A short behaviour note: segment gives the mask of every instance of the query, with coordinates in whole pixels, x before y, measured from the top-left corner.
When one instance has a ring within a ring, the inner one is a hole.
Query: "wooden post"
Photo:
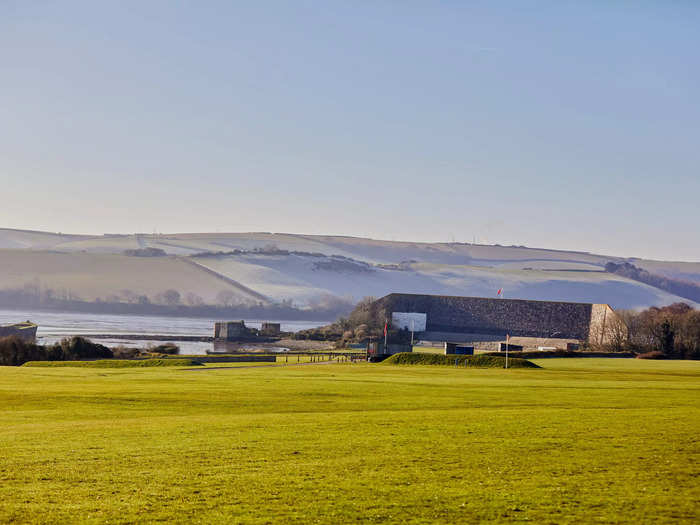
[[[506,348],[505,365],[506,370],[508,367],[508,361],[509,343],[510,338],[509,334],[507,334],[506,339]]]

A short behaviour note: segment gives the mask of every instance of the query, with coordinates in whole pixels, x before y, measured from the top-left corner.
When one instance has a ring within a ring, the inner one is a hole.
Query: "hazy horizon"
[[[8,228],[0,225],[0,230],[11,230],[62,235],[71,235],[91,237],[116,236],[133,236],[137,235],[150,236],[168,236],[173,237],[181,235],[229,235],[262,234],[293,236],[312,236],[363,239],[380,242],[392,242],[412,244],[471,244],[477,246],[489,246],[522,248],[536,250],[588,253],[593,255],[625,258],[632,259],[643,259],[651,261],[699,263],[695,260],[654,259],[619,253],[609,253],[571,248],[555,248],[548,246],[538,246],[534,245],[493,243],[484,241],[451,241],[409,240],[398,238],[363,237],[358,235],[330,233],[314,233],[283,231],[186,231],[146,232],[119,232],[115,231],[95,233],[90,233],[70,231],[57,231],[16,228]]]
[[[474,242],[678,261],[700,261],[699,209],[700,77],[700,5],[688,3],[562,4],[558,2],[513,2],[507,7],[484,2],[427,4],[301,2],[174,4],[167,2],[96,3],[79,1],[35,4],[11,2],[0,5],[0,55],[5,73],[0,93],[0,169],[4,194],[13,196],[0,206],[0,227],[95,235],[114,233],[286,232],[299,234],[338,235],[410,242]]]

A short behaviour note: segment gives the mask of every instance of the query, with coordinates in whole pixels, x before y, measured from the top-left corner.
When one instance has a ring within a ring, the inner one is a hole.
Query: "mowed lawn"
[[[179,369],[0,368],[0,522],[54,522],[311,523],[438,523],[477,522],[592,523],[691,523],[700,520],[700,362],[674,362],[621,359],[542,359],[543,369],[509,370],[349,364],[286,366],[187,371]]]

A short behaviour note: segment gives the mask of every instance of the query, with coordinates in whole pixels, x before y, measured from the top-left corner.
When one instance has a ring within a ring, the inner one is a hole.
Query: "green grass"
[[[453,367],[344,364],[187,371],[175,368],[120,369],[0,367],[0,523],[146,523],[160,521],[184,523],[503,523],[697,523],[700,503],[700,362],[617,359],[543,359],[540,370],[458,369]]]
[[[421,346],[415,345],[411,348],[413,348],[413,352],[423,353],[440,354],[444,355],[444,347],[437,347]]]
[[[329,355],[331,361],[343,363],[349,360],[338,352],[315,352],[313,354],[288,354],[283,352],[276,354],[276,363],[285,364],[292,364],[324,361],[328,360]],[[241,366],[247,363],[264,365],[267,364],[272,364],[272,362],[259,362],[249,361],[225,362],[223,358],[220,363],[215,360],[209,361],[204,364],[207,366]],[[199,356],[195,355],[185,355],[180,356],[197,360]],[[364,358],[365,352],[355,354],[359,357]],[[261,354],[250,354],[250,356],[255,356]],[[217,356],[208,355],[209,358]]]
[[[202,364],[194,359],[164,359],[155,358],[151,359],[127,360],[111,359],[84,361],[31,361],[21,365],[24,367],[38,367],[45,368],[64,367],[87,368],[138,368],[161,367],[194,366],[202,366]]]
[[[391,365],[424,365],[478,368],[505,368],[506,364],[506,357],[498,356],[474,355],[440,355],[428,353],[417,353],[402,353],[396,354],[383,361],[382,364]],[[507,362],[509,368],[539,368],[539,366],[525,359],[517,358],[509,358]]]

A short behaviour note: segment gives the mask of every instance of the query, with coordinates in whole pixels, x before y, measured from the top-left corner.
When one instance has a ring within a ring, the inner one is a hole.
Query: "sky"
[[[96,2],[0,0],[0,180],[3,198],[0,227],[83,233],[259,231],[349,235],[392,240],[512,244],[658,259],[700,261],[700,2],[691,1],[420,1],[201,1]]]

